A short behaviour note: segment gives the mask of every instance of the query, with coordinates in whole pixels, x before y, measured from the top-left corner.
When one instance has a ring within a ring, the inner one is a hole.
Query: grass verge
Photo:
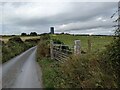
[[[44,85],[45,88],[53,88],[56,84],[55,80],[56,82],[55,78],[56,80],[57,74],[56,69],[57,71],[57,66],[55,65],[56,61],[51,60],[47,58],[45,58],[41,60],[38,59],[38,63],[39,63],[42,69],[42,73],[43,77],[42,76]]]
[[[72,56],[72,58],[68,60],[63,63],[57,62],[59,61],[52,60],[48,58],[38,59],[38,61],[41,67],[42,67],[43,83],[45,88],[115,88],[117,87],[115,79],[114,79],[112,70],[110,66],[103,64],[104,61],[101,61],[101,62],[94,56],[93,58],[93,56],[88,59],[89,56],[84,56],[80,58],[75,58],[77,57]]]

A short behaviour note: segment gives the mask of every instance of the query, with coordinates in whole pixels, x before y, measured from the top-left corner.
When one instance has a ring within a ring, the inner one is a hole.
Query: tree
[[[115,37],[113,42],[109,48],[108,47],[108,52],[107,52],[109,56],[109,60],[111,60],[112,66],[114,70],[115,74],[116,72],[116,77],[118,81],[118,86],[120,89],[120,81],[119,83],[120,79],[120,24],[119,26],[120,22],[120,15],[118,17],[114,22],[117,22],[119,24],[115,26],[117,26],[117,28],[115,32]],[[120,14],[120,8],[118,7],[118,11],[117,11],[110,17],[113,18],[114,17],[116,13]],[[120,1],[118,4],[120,7]]]
[[[21,33],[21,36],[26,36],[28,34],[24,33]]]
[[[36,32],[32,32],[31,31],[30,36],[37,36],[37,33]]]
[[[15,36],[11,38],[10,38],[7,43],[9,44],[10,43],[15,43],[13,42],[17,43],[15,42],[22,44],[24,43],[20,37],[19,36]]]

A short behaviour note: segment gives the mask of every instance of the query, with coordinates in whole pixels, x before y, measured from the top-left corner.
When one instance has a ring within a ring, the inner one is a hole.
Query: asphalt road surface
[[[2,88],[42,88],[42,81],[41,77],[42,77],[41,69],[37,63],[36,62],[36,47],[33,47],[31,48],[20,55],[10,60],[2,65]]]

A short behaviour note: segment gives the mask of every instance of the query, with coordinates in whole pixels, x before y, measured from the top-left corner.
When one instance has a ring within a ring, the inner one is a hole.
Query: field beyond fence
[[[36,39],[41,37],[39,36],[20,36],[20,38],[24,41],[27,39]],[[8,42],[9,39],[15,36],[3,36],[2,39],[5,43]]]
[[[88,48],[88,40],[91,40],[91,45],[92,51],[96,52],[94,51],[100,51],[105,49],[105,47],[113,41],[113,36],[82,36],[78,35],[80,36],[68,35],[63,34],[61,35],[51,35],[52,40],[53,39],[56,39],[61,41],[70,46],[71,48],[74,44],[74,40],[80,40],[81,42],[81,49],[86,52],[87,52]]]

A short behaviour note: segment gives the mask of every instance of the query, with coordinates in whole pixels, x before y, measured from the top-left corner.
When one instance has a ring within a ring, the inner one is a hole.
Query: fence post
[[[92,44],[91,43],[91,37],[89,37],[88,42],[88,53],[92,52],[91,51]]]
[[[62,44],[60,44],[60,51],[62,51]]]
[[[74,54],[76,55],[80,55],[81,53],[81,44],[80,40],[75,40],[74,43]]]
[[[53,41],[51,39],[50,44],[50,51],[51,59],[54,59],[53,52]]]

